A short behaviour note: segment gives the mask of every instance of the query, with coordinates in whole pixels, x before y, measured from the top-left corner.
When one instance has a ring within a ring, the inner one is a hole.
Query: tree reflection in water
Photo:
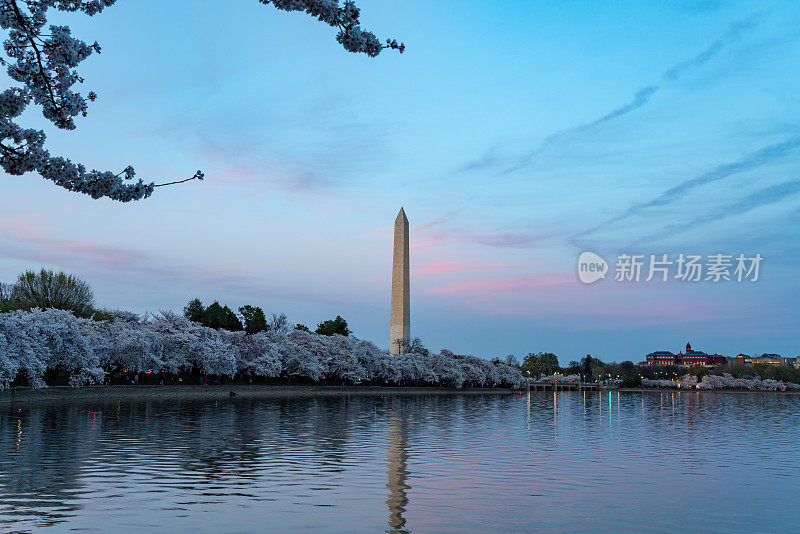
[[[309,507],[330,507],[328,514],[348,514],[340,498],[365,500],[364,491],[373,499],[371,515],[380,514],[377,499],[384,500],[390,511],[388,527],[393,532],[405,528],[407,477],[406,425],[401,414],[402,398],[345,396],[217,401],[82,402],[48,403],[0,408],[0,530],[11,525],[22,530],[86,521],[86,508],[106,510],[98,519],[133,513],[130,507],[143,506],[135,496],[150,494],[162,495],[160,512],[178,514],[234,503],[263,516],[267,512],[299,511],[318,520]],[[382,485],[388,493],[373,491]],[[387,459],[382,468],[378,458]]]
[[[128,402],[80,401],[0,405],[0,531],[28,532],[54,526],[57,531],[248,532],[277,531],[373,532],[434,531],[472,532],[529,530],[533,520],[542,530],[645,531],[657,522],[661,531],[686,529],[685,515],[675,514],[714,494],[714,504],[693,515],[691,528],[698,531],[792,531],[796,514],[785,498],[799,485],[796,444],[800,441],[800,397],[793,395],[684,392],[618,393],[535,392],[530,395],[349,395],[258,399],[241,396],[218,401],[158,400]],[[750,488],[749,503],[759,514],[741,514],[741,484]],[[742,462],[742,450],[767,452],[749,455]]]

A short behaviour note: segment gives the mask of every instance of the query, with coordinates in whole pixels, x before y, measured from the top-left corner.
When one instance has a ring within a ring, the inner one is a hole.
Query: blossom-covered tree
[[[0,382],[7,384],[22,375],[33,387],[41,387],[45,385],[45,374],[48,370],[79,374],[83,372],[100,376],[97,372],[100,363],[93,350],[89,341],[83,334],[80,325],[88,320],[76,318],[72,313],[61,310],[36,310],[28,312],[20,311],[0,314],[0,341],[4,345],[3,356],[0,362],[5,367],[0,373]]]
[[[410,353],[392,356],[370,342],[336,334],[329,336],[297,330],[287,334],[273,329],[252,334],[208,327],[171,312],[163,312],[153,317],[142,319],[128,312],[105,312],[102,320],[79,318],[66,310],[35,310],[0,313],[0,389],[16,383],[43,388],[49,375],[67,376],[72,386],[103,382],[111,375],[122,373],[158,373],[164,378],[186,376],[196,380],[202,376],[246,379],[276,379],[281,376],[295,377],[310,381],[333,380],[352,384],[362,382],[413,385],[441,385],[459,388],[465,383],[474,387],[499,385],[512,387],[520,385],[521,376],[516,368],[470,356],[456,356],[445,350],[437,354]]]
[[[361,380],[367,380],[373,377],[362,365],[357,355],[354,350],[355,340],[338,334],[328,336],[326,342],[330,357],[326,371],[326,374],[351,383],[357,382]]]
[[[653,379],[642,379],[642,386],[648,388],[694,388],[705,390],[736,389],[741,390],[796,391],[800,390],[800,385],[780,380],[766,379],[756,376],[749,378],[741,377],[736,379],[729,373],[725,372],[721,375],[711,374],[704,375],[699,382],[695,375],[687,374],[675,380]]]
[[[163,312],[147,324],[148,328],[160,335],[165,357],[163,369],[170,373],[191,372],[198,371],[203,366],[199,360],[202,353],[200,346],[200,334],[204,327],[172,312]]]
[[[150,328],[146,324],[115,322],[108,325],[102,332],[108,337],[103,345],[106,349],[103,354],[103,363],[108,368],[124,369],[136,373],[161,369],[166,365],[165,357],[164,336]]]
[[[368,341],[353,339],[352,352],[353,357],[357,360],[361,368],[363,368],[365,373],[365,379],[369,380],[396,381],[401,379],[395,362],[395,358],[389,356],[372,343]]]
[[[79,12],[94,17],[117,0],[0,0],[0,26],[9,33],[4,45],[5,58],[0,57],[0,63],[7,68],[8,76],[20,85],[0,91],[0,167],[11,175],[21,175],[27,172],[34,172],[64,188],[96,198],[104,197],[123,202],[148,198],[157,187],[204,178],[203,172],[197,171],[192,177],[160,184],[135,178],[134,168],[129,165],[119,172],[91,170],[64,157],[51,155],[45,147],[46,136],[43,130],[23,127],[16,121],[30,104],[40,107],[45,118],[60,129],[72,130],[76,128],[75,116],[86,116],[89,103],[98,97],[92,90],[85,95],[75,91],[75,85],[84,81],[76,67],[91,55],[102,51],[97,41],[91,45],[73,36],[68,26],[47,25],[48,11],[52,9],[68,12]],[[393,40],[381,43],[373,33],[360,29],[360,10],[352,0],[346,0],[340,5],[339,0],[258,0],[262,4],[271,5],[281,10],[303,12],[338,30],[336,39],[347,51],[375,57],[384,49],[391,48],[403,52],[404,45]]]
[[[324,376],[325,368],[318,355],[313,352],[303,345],[293,342],[289,336],[276,332],[258,334],[259,341],[265,350],[279,355],[283,371],[287,376],[304,377],[315,381],[320,379]]]
[[[422,384],[437,384],[438,378],[431,364],[432,363],[428,358],[416,353],[406,353],[395,356],[399,365],[401,378],[405,381],[409,381]]]
[[[18,358],[12,357],[12,351],[18,354],[21,352],[12,347],[5,333],[0,332],[0,389],[6,389],[16,377],[19,371],[19,365]]]
[[[222,339],[231,344],[236,352],[236,363],[237,373],[250,378],[257,377],[274,377],[279,376],[282,369],[282,365],[278,353],[263,348],[268,345],[260,340],[258,335],[248,335],[244,332],[231,332],[221,331]]]

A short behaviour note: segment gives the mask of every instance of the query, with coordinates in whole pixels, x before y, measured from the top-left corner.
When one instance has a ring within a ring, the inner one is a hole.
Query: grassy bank
[[[168,400],[172,399],[191,400],[214,400],[234,398],[270,398],[326,396],[391,396],[414,395],[466,395],[511,394],[514,390],[503,388],[475,388],[463,389],[428,387],[316,386],[239,385],[205,386],[196,385],[134,386],[128,385],[120,386],[90,386],[78,388],[62,387],[52,387],[40,389],[20,388],[0,391],[0,406],[15,403],[59,402],[75,400]]]

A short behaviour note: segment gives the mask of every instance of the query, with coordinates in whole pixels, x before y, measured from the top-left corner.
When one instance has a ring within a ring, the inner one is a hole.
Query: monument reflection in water
[[[389,511],[388,525],[392,530],[399,531],[405,527],[406,521],[403,516],[408,502],[407,491],[409,487],[406,483],[408,475],[407,465],[408,455],[406,448],[406,433],[402,417],[397,413],[390,413],[388,423],[389,443],[387,453],[387,481],[386,486],[390,492],[386,501]]]
[[[322,530],[328,532],[420,531],[425,532],[544,531],[656,531],[795,532],[794,496],[800,488],[796,443],[800,442],[800,395],[654,392],[642,394],[581,392],[518,395],[368,396],[265,399],[232,398],[217,402],[160,401],[117,403],[71,403],[0,406],[0,532],[93,530],[121,532],[246,532]]]

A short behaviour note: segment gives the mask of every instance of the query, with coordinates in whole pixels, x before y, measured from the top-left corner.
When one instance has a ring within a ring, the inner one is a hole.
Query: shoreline
[[[614,391],[640,393],[661,393],[665,392],[694,393],[720,393],[743,394],[771,394],[800,395],[800,391],[759,390],[735,389],[692,389],[664,388],[660,389],[656,388],[616,388],[614,389],[602,389],[602,391]]]
[[[55,386],[41,389],[23,388],[13,390],[9,389],[0,391],[0,407],[12,405],[78,401],[146,401],[193,400],[212,400],[248,398],[291,398],[367,396],[504,395],[516,393],[525,394],[525,389],[517,390],[505,388],[481,388],[461,389],[438,387],[333,386],[289,385],[253,385],[235,384],[231,385],[104,385],[75,388],[67,386]],[[728,394],[771,394],[800,395],[800,391],[748,390],[724,389],[715,390],[631,388],[599,388],[599,392],[650,393],[705,393]]]
[[[67,386],[57,386],[39,389],[25,388],[13,390],[9,389],[0,391],[0,406],[7,406],[25,403],[57,402],[78,400],[83,401],[212,400],[248,398],[286,398],[352,396],[402,396],[425,395],[511,395],[515,390],[504,388],[485,388],[463,389],[432,387],[333,386],[279,385],[248,385],[236,384],[234,385],[105,385],[74,388]]]

